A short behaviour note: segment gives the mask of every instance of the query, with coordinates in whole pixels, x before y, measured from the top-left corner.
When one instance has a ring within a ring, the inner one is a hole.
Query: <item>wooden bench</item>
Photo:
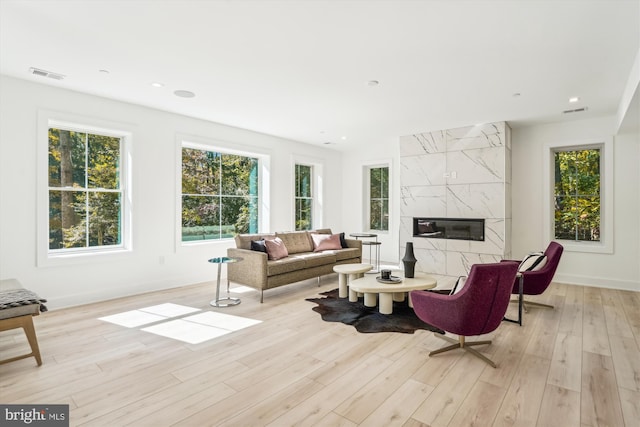
[[[15,279],[0,280],[0,331],[4,331],[19,328],[23,328],[31,349],[30,353],[0,360],[0,364],[8,363],[14,361],[30,357],[35,357],[38,366],[42,365],[42,361],[33,322],[33,316],[39,315],[40,311],[46,311],[46,308],[41,303],[47,301],[40,298],[32,292],[22,287],[20,283]]]

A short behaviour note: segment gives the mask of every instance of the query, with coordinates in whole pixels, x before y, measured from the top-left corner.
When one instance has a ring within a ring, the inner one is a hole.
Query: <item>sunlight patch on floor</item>
[[[200,309],[171,303],[167,303],[138,309],[99,318],[100,320],[129,328],[151,325],[139,330],[193,344],[201,343],[247,327],[261,323],[261,321],[222,313],[206,311],[189,316],[185,315],[201,311]],[[180,316],[180,319],[173,319]]]
[[[239,285],[241,286],[235,286],[230,289],[231,292],[234,293],[241,293],[254,292],[257,290],[256,289],[249,287]]]

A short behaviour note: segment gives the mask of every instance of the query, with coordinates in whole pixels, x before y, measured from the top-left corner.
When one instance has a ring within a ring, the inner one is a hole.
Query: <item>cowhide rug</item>
[[[338,289],[320,293],[326,297],[322,298],[309,298],[305,300],[319,304],[312,309],[321,314],[322,320],[329,322],[341,322],[348,325],[353,325],[359,333],[393,332],[408,333],[413,334],[418,328],[441,333],[445,332],[432,326],[420,320],[415,314],[413,308],[409,307],[407,300],[393,303],[393,313],[389,315],[380,314],[377,307],[366,307],[363,302],[363,298],[359,298],[358,302],[349,302],[348,298],[338,298]]]

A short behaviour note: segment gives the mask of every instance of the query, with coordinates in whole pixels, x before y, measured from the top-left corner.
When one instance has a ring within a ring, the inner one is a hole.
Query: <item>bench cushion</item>
[[[19,283],[14,279],[2,280],[0,288],[0,316],[0,320],[27,315],[38,315],[40,311],[47,311],[46,307],[42,303],[47,301],[42,299],[35,293],[21,287]]]

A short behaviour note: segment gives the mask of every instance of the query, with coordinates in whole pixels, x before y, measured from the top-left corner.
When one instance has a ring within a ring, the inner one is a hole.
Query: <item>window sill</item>
[[[583,242],[575,241],[559,240],[555,240],[562,245],[565,251],[570,252],[588,253],[613,254],[613,246],[611,243],[601,242]]]
[[[115,248],[113,249],[107,249],[91,251],[82,251],[66,253],[52,253],[40,254],[38,261],[38,267],[47,267],[64,265],[85,264],[93,263],[101,261],[110,261],[128,257],[132,255],[132,250],[125,248]]]

